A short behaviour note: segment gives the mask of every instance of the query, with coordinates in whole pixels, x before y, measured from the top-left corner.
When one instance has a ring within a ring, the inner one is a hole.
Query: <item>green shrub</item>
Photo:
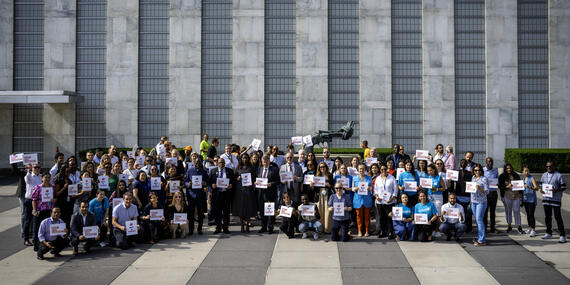
[[[82,150],[78,152],[79,157],[79,160],[84,161],[86,160],[86,153],[90,150],[94,152],[94,154],[97,148],[92,148],[90,149]],[[117,146],[117,154],[122,151],[130,151],[133,149],[131,148],[118,148]],[[182,157],[185,157],[185,154],[183,148],[177,148]],[[103,153],[108,153],[108,147],[100,147],[103,151]],[[148,154],[153,149],[151,148],[144,148]]]
[[[570,149],[505,149],[505,162],[512,164],[515,171],[520,172],[523,165],[527,165],[532,173],[541,173],[545,171],[545,165],[547,161],[551,161],[555,164],[558,171],[562,173],[570,173]],[[501,165],[496,167],[502,167]]]
[[[331,156],[332,157],[336,157],[337,154],[348,154],[359,155],[362,159],[364,156],[364,149],[360,148],[330,148]],[[380,159],[382,162],[384,158],[389,155],[393,153],[392,149],[388,148],[376,148],[377,155]],[[314,151],[315,154],[322,154],[322,149],[320,148],[315,148]]]

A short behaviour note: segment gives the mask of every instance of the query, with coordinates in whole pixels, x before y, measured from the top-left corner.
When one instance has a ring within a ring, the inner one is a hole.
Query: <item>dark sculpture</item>
[[[320,130],[316,133],[312,134],[312,139],[313,145],[324,143],[328,143],[332,142],[332,138],[337,137],[341,137],[344,141],[350,139],[353,134],[354,121],[349,121],[337,131],[326,131]]]

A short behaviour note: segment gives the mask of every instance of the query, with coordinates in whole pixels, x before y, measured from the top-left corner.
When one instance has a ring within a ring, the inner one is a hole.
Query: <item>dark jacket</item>
[[[88,212],[86,216],[86,221],[84,225],[83,221],[83,217],[80,212],[74,213],[71,219],[70,231],[72,236],[74,237],[78,237],[83,234],[83,227],[88,226],[96,226],[96,219],[94,215],[90,212]]]
[[[269,165],[267,174],[268,182],[272,185],[266,189],[258,188],[260,201],[267,202],[277,202],[277,189],[279,182],[280,184],[279,169],[273,165]],[[256,178],[263,178],[264,167],[260,166],[257,171]]]

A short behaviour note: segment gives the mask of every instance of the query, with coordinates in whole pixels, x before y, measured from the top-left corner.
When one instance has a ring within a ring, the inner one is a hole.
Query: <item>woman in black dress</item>
[[[241,155],[238,168],[236,170],[237,181],[234,196],[232,208],[232,215],[240,217],[241,232],[250,232],[250,226],[249,219],[257,215],[257,197],[254,186],[255,184],[256,170],[251,166],[249,154],[245,153]],[[251,186],[243,186],[243,180],[242,175],[248,173],[250,174]]]

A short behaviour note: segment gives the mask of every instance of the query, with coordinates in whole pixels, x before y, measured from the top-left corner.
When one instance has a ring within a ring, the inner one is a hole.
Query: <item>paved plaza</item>
[[[570,284],[570,244],[558,244],[557,238],[545,241],[538,236],[533,238],[513,232],[509,234],[503,232],[506,228],[503,208],[500,202],[497,211],[498,226],[503,233],[489,235],[489,246],[475,248],[471,242],[472,236],[465,236],[461,243],[447,242],[442,238],[430,243],[401,242],[373,237],[355,239],[346,243],[329,242],[327,235],[316,241],[301,238],[289,239],[283,234],[257,234],[258,226],[254,227],[252,233],[245,234],[239,233],[239,226],[230,227],[231,235],[212,235],[213,228],[207,228],[203,236],[194,235],[186,239],[164,240],[154,245],[138,244],[135,249],[122,250],[111,247],[95,248],[91,254],[81,254],[73,258],[70,247],[63,251],[63,257],[53,259],[49,253],[44,261],[37,260],[32,247],[25,247],[20,237],[18,200],[14,196],[16,184],[0,180],[0,227],[0,275],[4,284],[123,284],[136,282],[136,284],[303,284],[452,284],[456,285],[477,284]],[[544,234],[544,218],[540,201],[536,211],[538,235]],[[567,226],[570,222],[570,197],[565,193],[563,204],[563,216]],[[525,226],[527,218],[523,215],[522,220]]]

